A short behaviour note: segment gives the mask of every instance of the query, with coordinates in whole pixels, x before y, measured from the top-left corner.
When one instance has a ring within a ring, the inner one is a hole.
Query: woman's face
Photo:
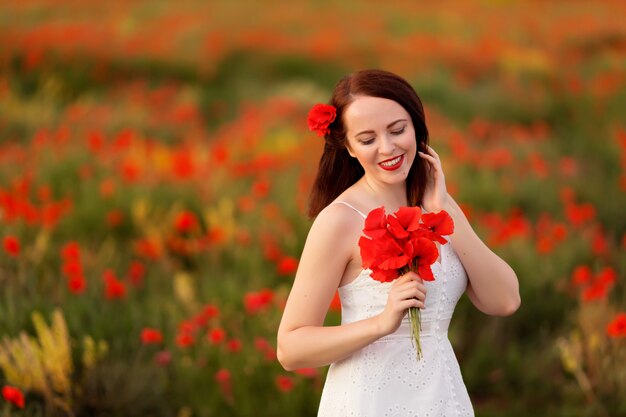
[[[410,115],[401,105],[394,101],[388,99],[368,96],[358,96],[355,100],[348,106],[343,115],[346,127],[347,143],[348,152],[359,161],[369,179],[379,184],[397,184],[405,181],[416,155],[416,141],[414,128]]]

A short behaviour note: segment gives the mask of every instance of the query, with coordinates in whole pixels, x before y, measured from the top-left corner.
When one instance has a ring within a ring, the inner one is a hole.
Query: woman
[[[318,134],[324,134],[325,146],[310,200],[310,216],[315,218],[306,241],[296,275],[278,331],[278,360],[286,370],[330,365],[322,394],[318,416],[472,416],[473,409],[447,334],[448,326],[458,299],[465,292],[476,307],[487,314],[504,316],[514,313],[520,305],[517,276],[511,267],[488,248],[474,232],[459,206],[447,192],[440,157],[428,144],[428,133],[421,101],[409,83],[397,75],[381,70],[362,70],[346,76],[337,83],[331,100],[329,124],[318,127]],[[412,271],[391,282],[379,282],[368,276],[371,271],[362,268],[358,240],[362,233],[366,214],[381,205],[390,214],[402,206],[420,206],[424,212],[448,211],[456,226],[446,245],[438,245],[440,257],[431,267],[436,280],[425,282]],[[422,359],[416,360],[407,312],[409,307],[420,307]],[[328,307],[337,289],[342,303],[342,321],[340,326],[323,326]]]

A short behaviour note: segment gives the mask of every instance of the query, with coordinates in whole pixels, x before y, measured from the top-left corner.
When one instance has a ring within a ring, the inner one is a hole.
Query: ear
[[[351,157],[356,158],[356,157],[349,144],[346,138],[345,142],[345,146],[347,150]]]

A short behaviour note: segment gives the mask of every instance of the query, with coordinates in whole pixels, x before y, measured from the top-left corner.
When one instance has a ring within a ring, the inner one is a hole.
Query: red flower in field
[[[275,361],[277,357],[276,354],[276,350],[273,348],[269,348],[271,349],[267,349],[264,353],[264,359],[269,362]]]
[[[601,300],[606,298],[610,289],[617,279],[617,274],[613,268],[607,266],[603,268],[597,276],[591,281],[588,284],[584,289],[582,293],[582,300],[586,302],[590,301]]]
[[[224,341],[226,337],[225,331],[221,328],[215,328],[209,330],[207,336],[210,343],[215,345],[220,343]]]
[[[129,268],[127,275],[131,283],[135,286],[139,286],[142,282],[145,272],[145,266],[138,261],[132,261]]]
[[[68,288],[71,292],[75,294],[79,294],[84,292],[86,288],[86,280],[84,276],[82,275],[74,275],[69,278],[68,283]]]
[[[231,379],[231,375],[229,370],[223,368],[219,370],[218,370],[215,375],[215,380],[220,383],[225,383],[230,381]]]
[[[219,385],[221,391],[225,398],[231,402],[233,401],[232,384],[232,379],[230,371],[226,369],[222,368],[216,372],[214,377],[216,381]]]
[[[65,275],[69,277],[82,274],[83,270],[82,269],[82,264],[77,260],[73,259],[69,259],[62,263],[62,271]]]
[[[255,347],[258,351],[264,352],[272,348],[269,342],[265,339],[261,337],[255,337],[254,343]]]
[[[302,368],[300,369],[296,369],[294,372],[307,378],[312,378],[317,377],[319,373],[317,369],[315,368]]]
[[[329,308],[333,311],[337,311],[340,312],[341,310],[341,303],[338,291],[335,291],[335,294],[332,300]]]
[[[244,296],[244,303],[246,311],[250,314],[254,314],[266,309],[271,305],[273,301],[274,295],[273,291],[269,289],[264,289],[260,291],[255,293],[249,293]]]
[[[106,218],[106,222],[108,226],[114,227],[120,225],[123,221],[124,215],[122,211],[117,209],[115,209],[108,212],[107,211]]]
[[[280,391],[286,393],[291,391],[294,387],[294,382],[292,377],[284,375],[280,375],[278,376],[277,376],[275,381],[277,386]]]
[[[336,119],[336,109],[334,106],[326,104],[315,104],[309,112],[307,120],[309,130],[317,132],[317,136],[323,136],[330,132],[329,125]]]
[[[268,180],[266,179],[260,179],[253,183],[252,187],[252,191],[255,197],[260,198],[266,197],[268,193],[270,188],[270,184]]]
[[[4,249],[10,256],[16,257],[19,255],[20,251],[20,243],[18,239],[14,236],[10,235],[5,237],[3,241]]]
[[[606,330],[608,335],[612,337],[626,337],[626,312],[621,312],[615,317],[613,321],[608,324]]]
[[[175,340],[176,343],[178,347],[184,348],[188,347],[194,344],[195,341],[193,335],[187,332],[179,332]]]
[[[163,250],[161,242],[153,240],[147,239],[141,239],[134,242],[133,246],[136,254],[145,258],[156,260],[162,256]]]
[[[195,169],[193,159],[189,151],[181,151],[174,154],[172,158],[172,170],[174,174],[177,178],[184,179],[191,177],[194,173]]]
[[[80,247],[78,243],[74,241],[70,241],[63,246],[61,250],[61,255],[64,260],[80,260]]]
[[[268,239],[264,239],[263,246],[263,252],[265,259],[273,261],[279,259],[281,256],[281,252],[279,246],[272,240]]]
[[[590,267],[586,265],[579,265],[573,270],[571,281],[574,286],[578,286],[586,284],[592,281],[593,275],[592,271]]]
[[[91,152],[96,153],[97,153],[102,150],[104,143],[104,136],[101,132],[95,131],[94,132],[90,132],[88,135],[88,145]]]
[[[100,183],[99,190],[100,194],[103,198],[107,198],[112,196],[115,192],[115,182],[111,179],[105,179]]]
[[[151,328],[144,328],[141,333],[141,340],[144,345],[151,344],[159,344],[163,342],[163,337],[161,331],[157,329]]]
[[[130,183],[134,182],[140,177],[141,171],[139,165],[131,159],[124,161],[121,165],[120,169],[122,177],[125,181]]]
[[[239,198],[237,202],[238,208],[239,206],[240,211],[245,213],[250,212],[255,209],[255,203],[253,199],[249,196],[245,195]]]
[[[105,283],[105,298],[110,299],[124,298],[126,295],[126,287],[124,283],[116,278],[115,274],[111,270],[107,270],[103,272],[103,279]]]
[[[297,270],[298,264],[298,260],[290,256],[283,256],[279,261],[277,267],[277,271],[279,275],[287,276],[294,274]]]
[[[219,309],[216,305],[208,304],[204,306],[202,310],[202,313],[208,320],[219,317]]]
[[[607,252],[608,246],[607,239],[603,232],[600,228],[596,228],[593,235],[591,244],[592,250],[595,255],[601,255]]]
[[[617,280],[617,275],[616,270],[608,266],[605,266],[600,272],[596,278],[597,281],[602,283],[608,285],[614,284]]]
[[[229,157],[229,152],[227,148],[225,146],[221,145],[217,145],[212,150],[212,159],[219,164],[223,163],[227,161]]]
[[[13,404],[19,408],[25,408],[25,402],[23,394],[18,388],[9,385],[5,385],[2,390],[2,395],[4,399],[8,402]]]
[[[236,339],[232,339],[227,342],[227,347],[230,352],[235,353],[241,351],[242,347],[242,343],[240,340]]]
[[[179,213],[175,220],[175,226],[176,230],[180,233],[193,232],[198,226],[198,220],[196,216],[193,212],[188,211],[184,211]]]
[[[608,285],[600,282],[595,282],[585,288],[582,294],[582,299],[586,302],[605,299],[608,294]]]
[[[171,353],[166,350],[162,350],[164,351],[157,352],[154,357],[154,361],[157,365],[162,366],[168,366],[171,362]]]
[[[578,204],[572,202],[566,204],[565,211],[566,216],[571,223],[576,226],[580,226],[586,222],[592,220],[595,216],[595,208],[591,204],[587,203],[578,205]]]

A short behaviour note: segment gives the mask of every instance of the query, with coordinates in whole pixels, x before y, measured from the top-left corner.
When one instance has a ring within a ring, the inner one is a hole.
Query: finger
[[[433,154],[437,157],[439,156],[438,154],[431,146],[427,145],[427,149]]]
[[[405,291],[411,289],[416,289],[426,294],[427,292],[425,285],[421,282],[417,281],[411,281],[404,284],[403,284],[398,287],[397,291]]]
[[[411,299],[403,301],[397,305],[403,309],[403,310],[408,308],[411,307],[416,307],[422,309],[426,308],[425,307],[425,303],[424,302],[417,299]]]
[[[422,278],[417,273],[413,271],[410,271],[405,274],[405,275],[410,276],[410,279],[415,281],[422,282],[423,282]]]
[[[399,297],[404,300],[405,299],[416,298],[423,301],[425,299],[426,295],[426,294],[417,289],[413,288],[412,288],[405,290],[398,293]]]

